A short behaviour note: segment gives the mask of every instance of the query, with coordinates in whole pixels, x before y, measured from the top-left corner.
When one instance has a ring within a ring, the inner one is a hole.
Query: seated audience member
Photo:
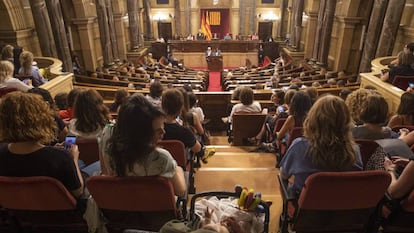
[[[82,90],[78,95],[75,101],[73,109],[73,114],[74,118],[70,121],[68,126],[69,130],[68,135],[71,135],[88,139],[96,139],[99,141],[102,131],[105,126],[109,121],[110,117],[108,108],[104,105],[103,100],[101,96],[97,91],[92,89]],[[79,160],[79,165],[82,171],[86,173],[90,176],[99,174],[101,170],[99,160],[93,163],[88,165],[84,164],[82,160]]]
[[[389,171],[392,178],[391,184],[388,188],[388,192],[392,199],[400,200],[407,196],[414,188],[414,161],[412,160],[407,161],[403,159],[390,160],[388,157],[385,157],[384,165],[386,170]],[[396,174],[396,170],[400,163],[406,164],[405,167],[397,179]]]
[[[198,135],[199,136],[204,134],[204,128],[202,127],[202,123],[195,112],[190,112],[190,108],[188,92],[183,88],[179,86],[178,90],[182,93],[183,97],[184,103],[179,119],[182,123],[181,124],[186,127],[188,127],[192,130],[195,135],[197,139],[199,139]]]
[[[102,141],[103,155],[107,170],[106,174],[120,176],[162,176],[171,180],[176,196],[182,196],[186,191],[186,185],[182,168],[178,166],[176,162],[168,151],[156,146],[158,141],[162,139],[165,132],[164,128],[165,114],[159,109],[154,106],[141,94],[137,93],[129,97],[119,110],[118,120],[113,129],[105,128],[106,134]]]
[[[198,101],[196,95],[194,93],[190,93],[188,94],[189,100],[190,110],[188,111],[196,113],[201,123],[202,122],[203,122],[205,118],[205,116],[202,108],[198,106]]]
[[[111,105],[109,109],[110,112],[118,112],[118,110],[120,107],[126,100],[129,95],[128,91],[127,90],[123,88],[120,88],[115,92],[115,96],[114,101]]]
[[[161,97],[164,89],[161,82],[158,80],[154,80],[150,85],[149,89],[149,93],[146,97],[150,103],[159,108],[161,108]]]
[[[78,164],[79,151],[76,145],[72,145],[67,152],[56,147],[47,146],[50,142],[56,139],[56,126],[54,118],[54,112],[42,98],[41,96],[29,93],[13,92],[3,97],[0,103],[0,141],[7,143],[0,146],[0,176],[24,177],[28,176],[48,176],[58,180],[77,198],[83,194],[84,186],[83,179]]]
[[[251,35],[251,40],[259,40],[259,37],[257,33],[253,33],[255,34]]]
[[[414,125],[414,107],[413,109],[414,103],[414,93],[410,92],[406,92],[401,95],[400,102],[396,115],[392,116],[388,124],[389,127],[392,128],[399,125]]]
[[[342,89],[339,93],[339,97],[340,97],[345,101],[347,99],[348,95],[352,93],[352,90],[348,89],[349,88],[346,88]]]
[[[351,133],[352,124],[350,114],[346,105],[342,99],[338,97],[330,95],[326,95],[318,99],[309,112],[304,124],[304,137],[296,138],[287,151],[281,162],[281,176],[286,180],[294,177],[292,189],[297,193],[300,193],[308,176],[314,173],[324,171],[343,171],[362,170],[362,163],[360,153],[358,147],[354,144]]]
[[[57,93],[54,98],[54,101],[58,109],[58,111],[62,110],[66,110],[67,108],[67,98],[68,94],[65,92],[59,92],[61,93]]]
[[[71,90],[67,96],[67,108],[59,111],[59,117],[68,123],[73,117],[73,106],[77,96],[77,95],[83,90],[79,88],[75,88]]]
[[[37,67],[33,66],[34,58],[33,54],[28,51],[24,51],[20,54],[20,58],[19,58],[21,66],[18,72],[19,75],[29,76],[33,76],[32,82],[33,86],[37,87],[47,82],[48,80],[44,78]]]
[[[186,148],[190,149],[194,153],[201,152],[202,148],[201,144],[197,141],[193,133],[190,129],[179,124],[177,119],[181,112],[184,106],[184,98],[181,92],[177,89],[172,88],[167,90],[163,92],[162,97],[162,108],[166,115],[165,123],[164,125],[165,133],[163,139],[166,140],[170,140],[174,139],[182,141]]]
[[[280,118],[286,118],[288,115],[287,110],[288,112],[288,107],[285,103],[284,101],[285,97],[285,92],[281,90],[277,90],[272,94],[271,99],[274,105],[274,108],[270,109],[269,107],[269,112],[274,112],[273,116],[270,115],[266,116],[266,118],[264,124],[263,124],[261,129],[258,134],[254,137],[253,138],[249,138],[248,141],[252,144],[256,144],[256,145],[262,142],[266,132],[266,129],[267,125],[268,125],[271,132],[273,132],[276,120]]]
[[[345,101],[347,105],[351,115],[354,125],[359,125],[363,124],[363,122],[360,118],[361,109],[362,107],[366,102],[367,97],[372,93],[372,90],[364,89],[365,88],[361,88],[356,90],[349,94]]]
[[[355,126],[352,130],[353,137],[356,139],[369,139],[374,140],[395,137],[398,135],[393,135],[393,131],[388,127],[382,126],[386,123],[388,115],[388,105],[384,97],[377,93],[373,92],[368,95],[366,99],[362,104],[360,111],[359,118],[363,124]]]
[[[388,72],[381,76],[381,81],[392,83],[393,81],[395,76],[414,76],[414,70],[411,66],[414,62],[414,56],[412,53],[408,53],[400,52],[398,56],[398,65],[395,66],[391,68]]]
[[[233,106],[229,117],[229,122],[231,122],[233,117],[234,113],[238,113],[242,112],[247,113],[257,113],[262,111],[261,105],[258,101],[254,101],[254,94],[253,90],[249,87],[241,87],[240,90],[239,98],[241,103],[237,103],[237,104]]]
[[[230,34],[228,33],[227,32],[223,39],[226,40],[232,40],[232,38]]]
[[[14,61],[14,52],[13,54],[14,47],[11,45],[6,45],[2,48],[1,55],[1,60],[4,61],[8,61],[12,63],[13,65]]]
[[[295,127],[303,127],[303,123],[308,113],[309,109],[311,109],[312,103],[309,94],[304,91],[297,91],[293,96],[291,102],[289,106],[289,115],[286,120],[281,129],[277,133],[276,138],[279,140],[287,139],[289,135],[289,131],[293,129]]]
[[[69,126],[69,135],[80,136],[86,138],[95,138],[100,135],[103,128],[109,121],[110,117],[108,108],[104,105],[102,96],[95,90],[91,89],[83,90],[78,94],[74,103],[73,110],[73,114],[74,118],[70,121]]]
[[[7,61],[0,61],[0,88],[15,88],[18,90],[22,91],[26,91],[34,87],[30,86],[21,81],[20,80],[13,77],[14,71],[14,66],[11,62]]]
[[[414,52],[414,43],[408,43],[410,44],[406,44],[401,52],[405,53],[409,53],[413,54]],[[398,54],[396,59],[395,59],[391,61],[389,66],[391,67],[393,66],[397,66],[399,63],[399,59]]]
[[[68,128],[66,126],[64,122],[58,115],[58,111],[54,101],[49,91],[45,89],[36,87],[37,88],[33,88],[28,91],[30,93],[38,94],[38,95],[42,96],[43,100],[47,102],[51,110],[53,111],[54,115],[55,122],[57,126],[56,137],[56,139],[52,141],[50,145],[53,145],[58,142],[63,142],[68,132]]]

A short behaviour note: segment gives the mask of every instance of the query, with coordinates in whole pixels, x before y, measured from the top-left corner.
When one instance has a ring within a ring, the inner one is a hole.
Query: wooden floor
[[[273,203],[270,209],[270,221],[269,232],[278,232],[279,217],[282,209],[282,204],[277,177],[279,169],[275,168],[276,158],[274,154],[270,153],[265,153],[249,152],[255,147],[248,147],[232,146],[228,144],[226,136],[217,135],[211,137],[211,143],[208,147],[215,147],[216,151],[215,155],[209,159],[208,164],[203,164],[201,168],[196,171],[195,178],[196,190],[197,192],[217,190],[233,191],[236,184],[251,188],[262,193],[264,200],[269,201]]]

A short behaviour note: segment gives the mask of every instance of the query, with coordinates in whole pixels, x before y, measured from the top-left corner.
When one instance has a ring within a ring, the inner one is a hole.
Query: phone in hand
[[[72,145],[76,143],[76,136],[66,136],[66,137],[64,145],[64,149],[67,151],[69,150]]]
[[[409,87],[412,87],[410,88],[414,87],[414,83],[409,83]]]

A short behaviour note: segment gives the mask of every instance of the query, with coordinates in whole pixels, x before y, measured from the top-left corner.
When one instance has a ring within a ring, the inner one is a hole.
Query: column
[[[293,48],[297,49],[295,50],[300,50],[300,45],[302,29],[302,22],[304,6],[304,0],[296,0],[296,7],[294,17],[295,15],[294,24],[295,22],[295,26],[294,35],[295,33],[293,44]]]
[[[154,37],[152,23],[150,15],[151,15],[151,0],[143,0],[143,4],[145,13],[145,32],[146,38],[151,39],[155,38]]]
[[[115,34],[116,38],[115,42],[111,43],[116,46],[112,46],[114,51],[114,57],[116,59],[126,59],[126,47],[127,49],[125,38],[126,38],[125,34],[126,34],[125,30],[124,17],[124,13],[118,13],[113,15],[114,21],[114,28],[115,29],[111,30]],[[116,53],[117,55],[116,57],[115,55]]]
[[[95,44],[94,25],[96,18],[81,18],[79,19],[72,19],[72,21],[77,28],[78,33],[80,38],[83,38],[79,41],[80,49],[80,55],[87,70],[94,70],[98,67],[97,60]]]
[[[325,5],[327,0],[321,0],[319,6],[318,14],[316,31],[315,36],[315,42],[313,50],[313,54],[312,58],[316,60],[318,60],[318,57],[321,44],[321,36],[323,24],[324,14],[325,9]]]
[[[191,30],[193,26],[197,26],[197,30],[193,30],[194,33],[196,33],[200,27],[199,24],[192,24],[191,21],[191,0],[186,0],[185,3],[185,13],[186,31],[186,35],[192,34],[192,30]],[[200,17],[198,13],[198,22],[200,18]]]
[[[380,38],[379,39],[378,45],[376,53],[376,57],[380,57],[387,56],[391,55],[394,45],[400,23],[406,0],[389,0],[389,2],[385,15]]]
[[[127,0],[128,19],[129,23],[129,30],[130,46],[130,50],[134,50],[139,48],[140,47],[139,40],[139,33],[140,35],[139,28],[139,16],[138,1],[136,0]]]
[[[292,5],[290,9],[290,13],[289,20],[290,21],[289,26],[290,24],[289,29],[290,33],[289,46],[293,46],[293,44],[295,40],[295,16],[296,10],[295,12],[296,6],[297,1],[296,0],[292,0]]]
[[[246,33],[245,30],[245,20],[246,16],[245,15],[246,7],[245,0],[240,0],[239,5],[239,33],[243,34],[242,35]]]
[[[336,45],[336,58],[334,64],[332,68],[334,70],[349,70],[349,62],[351,54],[356,51],[352,47],[352,40],[354,37],[356,25],[360,23],[361,18],[357,17],[338,17],[338,24],[339,28],[338,33],[338,39]]]
[[[257,22],[256,13],[256,1],[252,1],[252,3],[250,5],[250,11],[249,30],[249,34],[252,34],[256,32],[256,26]],[[232,32],[233,34],[235,33],[233,32]]]
[[[69,72],[73,72],[73,66],[69,46],[63,18],[61,5],[59,0],[47,0],[46,3],[50,19],[51,26],[54,36],[57,52],[59,59],[61,59],[63,63],[62,67],[64,71]]]
[[[388,0],[375,0],[372,9],[369,24],[368,26],[364,45],[360,65],[359,72],[369,72],[371,69],[371,61],[375,58],[375,54],[380,36],[382,26],[382,22],[384,21],[385,14],[387,7]]]
[[[117,44],[116,33],[117,28],[115,26],[114,20],[114,16],[112,4],[112,0],[106,0],[105,4],[106,6],[106,12],[108,16],[108,22],[110,39],[112,46],[111,45],[112,52],[114,59],[119,59],[119,53]]]
[[[311,12],[307,12],[307,22],[305,30],[305,39],[306,37],[304,48],[304,57],[307,58],[312,58],[313,56],[313,51],[315,44],[315,38],[317,25],[318,13]]]
[[[42,53],[43,56],[50,57],[58,57],[55,44],[48,12],[47,9],[46,4],[44,0],[32,0],[34,1],[29,1],[31,8],[34,21]]]
[[[180,1],[178,0],[174,0],[174,16],[175,32],[177,35],[181,35],[182,34],[181,29],[181,18]],[[186,22],[188,22],[187,19],[186,17]]]
[[[103,57],[104,65],[104,66],[108,66],[113,63],[114,58],[113,54],[109,29],[109,22],[108,16],[106,12],[106,7],[105,0],[96,0],[96,8],[97,13],[101,44]]]
[[[280,21],[278,29],[278,38],[281,39],[285,38],[285,36],[283,34],[283,28],[286,15],[285,13],[285,9],[287,4],[287,0],[280,0]]]
[[[329,52],[331,36],[333,24],[335,10],[336,4],[336,0],[326,0],[326,7],[325,7],[323,23],[321,36],[319,53],[318,57],[318,61],[323,64],[327,65],[328,56]]]

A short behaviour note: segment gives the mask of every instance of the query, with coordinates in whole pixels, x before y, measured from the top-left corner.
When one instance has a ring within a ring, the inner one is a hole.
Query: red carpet
[[[211,92],[218,91],[222,91],[222,89],[220,81],[220,72],[214,72],[210,71],[209,74],[209,82],[208,91]]]

